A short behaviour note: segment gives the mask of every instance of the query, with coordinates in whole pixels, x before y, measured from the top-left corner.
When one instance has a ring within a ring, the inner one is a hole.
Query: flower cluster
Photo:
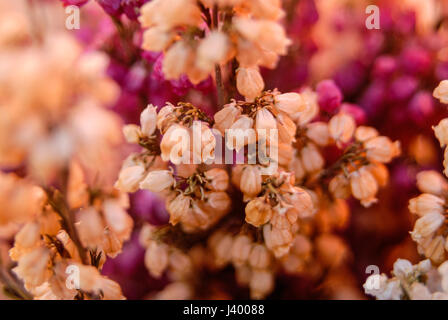
[[[220,66],[235,58],[239,68],[236,73],[236,84],[240,93],[250,99],[254,98],[264,89],[264,82],[258,70],[259,66],[274,68],[277,63],[279,55],[285,55],[290,41],[278,21],[284,14],[281,5],[281,1],[263,1],[259,0],[241,1],[205,1],[181,0],[165,1],[150,1],[142,7],[139,19],[143,27],[148,29],[144,32],[142,48],[146,50],[159,52],[164,51],[163,70],[166,79],[176,79],[185,73],[194,84],[204,80]]]

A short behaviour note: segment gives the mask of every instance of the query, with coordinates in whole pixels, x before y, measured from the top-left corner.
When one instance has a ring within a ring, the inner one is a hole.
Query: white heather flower
[[[448,118],[445,118],[440,121],[438,125],[433,127],[434,132],[436,137],[439,141],[441,146],[442,147],[448,144]]]
[[[119,177],[114,187],[121,191],[126,192],[134,192],[138,190],[140,181],[144,178],[145,170],[143,166],[138,165],[134,165],[125,168],[120,171]]]
[[[440,83],[435,89],[433,92],[433,96],[438,99],[439,99],[441,103],[448,104],[448,80],[444,80],[440,82]]]
[[[448,183],[442,175],[435,171],[423,171],[418,173],[416,177],[417,181],[417,185],[420,191],[426,193],[430,193],[436,195],[445,195],[448,190]]]
[[[248,202],[245,209],[245,221],[250,224],[256,227],[262,226],[267,223],[271,219],[272,215],[272,209],[270,205],[262,198],[257,198]]]
[[[412,264],[409,261],[405,259],[397,259],[393,266],[393,274],[397,277],[401,278],[405,278],[410,274],[412,273],[414,269]]]
[[[364,146],[366,150],[367,148],[366,155],[367,159],[371,161],[378,161],[384,163],[389,163],[392,159],[400,154],[400,143],[397,141],[393,142],[387,137],[383,136],[379,136],[368,140],[364,142]]]
[[[239,67],[236,73],[236,85],[239,93],[241,94],[249,100],[253,100],[256,97],[261,94],[261,93],[264,88],[264,82],[262,77],[257,68],[247,68]]]
[[[158,243],[155,241],[151,241],[151,242],[147,249],[145,253],[144,262],[146,267],[152,276],[157,278],[161,277],[161,276],[167,267],[169,259],[168,252],[169,247],[163,243]]]
[[[227,148],[238,151],[242,149],[245,145],[253,143],[257,141],[256,135],[253,129],[253,125],[254,121],[253,119],[245,115],[240,115],[236,120],[231,126],[230,129],[226,130],[226,144]]]
[[[356,125],[355,121],[352,116],[341,112],[330,119],[328,125],[328,129],[331,137],[338,142],[342,143],[346,143],[350,141],[352,137],[355,130]]]
[[[288,93],[287,93],[275,95],[274,99],[274,103],[275,107],[289,115],[294,114],[295,114],[304,110],[304,103],[302,98],[300,94],[292,92]]]
[[[258,195],[261,191],[262,185],[262,178],[260,170],[257,165],[245,165],[241,175],[240,188],[243,194],[249,197],[254,197]]]
[[[171,46],[166,53],[163,60],[162,70],[166,79],[178,79],[182,74],[186,73],[187,70],[192,61],[192,53],[190,48],[182,41],[178,41]]]
[[[259,134],[263,131],[259,131],[259,129],[266,129],[267,132],[264,134],[269,134],[269,130],[272,129],[277,129],[277,124],[275,119],[271,112],[269,111],[265,108],[261,108],[261,109],[257,111],[255,121],[255,128],[257,129],[257,133]]]
[[[251,298],[256,299],[262,299],[272,291],[274,287],[274,277],[272,272],[267,270],[257,270],[255,269],[252,273],[249,285],[250,289]]]
[[[161,156],[164,161],[170,161],[175,164],[179,164],[190,158],[190,134],[189,130],[185,127],[181,125],[177,124],[172,124],[168,129],[163,136],[160,144],[161,152]]]
[[[351,194],[349,178],[348,180],[344,174],[338,174],[330,181],[329,185],[329,189],[335,198],[344,199],[348,198]]]
[[[218,168],[214,168],[209,170],[204,173],[206,179],[208,180],[206,186],[208,186],[211,190],[218,191],[224,191],[228,188],[229,182],[229,177],[226,171],[222,169]]]
[[[265,245],[261,244],[254,244],[252,247],[249,257],[249,263],[252,268],[260,269],[264,269],[268,267],[269,266],[271,257]]]
[[[239,235],[234,238],[231,250],[232,260],[235,264],[239,265],[243,264],[247,262],[252,248],[252,242],[250,238],[246,235]]]
[[[306,136],[312,140],[315,143],[320,146],[325,146],[329,144],[330,140],[330,134],[328,124],[324,122],[314,122],[307,125],[307,127]]]
[[[157,114],[156,107],[151,104],[149,104],[141,114],[140,117],[141,132],[148,137],[153,135],[155,131],[157,122]]]
[[[413,231],[411,233],[412,237],[415,241],[419,241],[432,235],[443,223],[445,219],[443,215],[439,213],[435,212],[431,212],[418,219],[415,224]]]
[[[170,222],[172,225],[176,225],[185,214],[189,211],[191,204],[191,198],[182,194],[179,194],[179,195],[169,202],[167,206],[167,211],[169,212],[170,216]]]
[[[375,197],[378,190],[378,184],[373,175],[369,172],[367,168],[363,167],[358,170],[351,173],[349,177],[351,189],[353,195],[356,199],[360,200],[363,206],[368,207],[374,203],[378,201]]]
[[[228,55],[229,47],[229,41],[225,33],[218,31],[212,31],[201,41],[198,47],[197,52],[197,59],[196,61],[197,67],[207,72],[211,72],[216,64],[224,63]]]
[[[409,201],[409,211],[419,216],[423,216],[430,213],[434,213],[443,214],[444,210],[444,200],[432,194],[424,193],[414,198]]]
[[[143,33],[143,39],[142,48],[149,51],[156,51],[156,52],[165,50],[174,39],[174,34],[170,31],[166,31],[164,28],[156,26],[151,28],[147,30]]]
[[[302,163],[304,168],[307,172],[312,173],[318,171],[322,169],[324,165],[324,159],[317,147],[312,143],[308,143],[305,147],[303,147],[300,154],[301,156]]]
[[[379,134],[377,130],[375,128],[366,126],[360,126],[356,128],[355,135],[355,139],[358,141],[364,142],[378,136]]]
[[[214,123],[214,128],[215,128],[220,131],[223,135],[225,134],[225,130],[231,128],[231,127],[236,120],[241,114],[241,111],[235,106],[236,105],[231,103],[226,105],[214,115],[215,125]]]
[[[134,124],[130,124],[123,127],[123,134],[127,142],[135,144],[139,142],[140,132],[140,127]]]

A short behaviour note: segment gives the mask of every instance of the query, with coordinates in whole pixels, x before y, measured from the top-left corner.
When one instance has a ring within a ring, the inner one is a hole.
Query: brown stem
[[[225,103],[227,99],[225,89],[223,82],[221,68],[219,64],[215,64],[215,79],[217,91],[217,95],[218,105],[221,107]],[[218,29],[219,23],[218,17],[219,13],[218,5],[216,3],[213,7],[213,16],[212,21],[213,25],[212,28],[216,30]]]
[[[84,264],[89,264],[87,257],[86,249],[83,246],[76,228],[74,224],[75,221],[73,213],[69,208],[62,194],[58,190],[54,190],[53,192],[47,190],[49,204],[62,219],[64,228],[76,246],[82,262]]]
[[[33,296],[27,291],[23,285],[23,283],[12,274],[9,271],[3,264],[1,257],[0,258],[0,282],[2,282],[5,286],[8,289],[16,296],[25,300],[32,300]]]

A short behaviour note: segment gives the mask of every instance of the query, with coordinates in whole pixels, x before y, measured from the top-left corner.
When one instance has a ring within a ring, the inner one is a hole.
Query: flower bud
[[[213,70],[215,64],[220,64],[226,61],[229,49],[229,41],[226,34],[222,32],[218,31],[211,31],[204,39],[200,41],[197,51],[196,63],[198,68],[204,71],[209,72]]]

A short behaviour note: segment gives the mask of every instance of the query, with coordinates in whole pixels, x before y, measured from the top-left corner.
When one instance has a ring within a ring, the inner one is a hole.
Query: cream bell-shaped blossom
[[[257,269],[264,269],[269,267],[271,259],[271,256],[265,245],[261,244],[254,244],[251,249],[248,262],[251,267]]]
[[[190,157],[190,133],[188,129],[182,125],[178,124],[172,124],[168,129],[163,136],[160,145],[161,152],[161,156],[164,161],[170,161],[177,164],[187,161]]]
[[[148,173],[144,180],[140,181],[140,189],[146,189],[153,192],[161,192],[171,187],[175,182],[172,172],[169,170],[155,170]]]
[[[397,141],[393,142],[387,137],[383,136],[379,136],[368,140],[364,142],[364,146],[366,150],[366,156],[368,160],[372,161],[376,161],[384,163],[390,162],[393,158],[397,156],[401,153],[400,148],[400,143]]]
[[[140,120],[141,132],[148,137],[153,135],[156,129],[157,121],[157,114],[156,107],[151,104],[150,103],[143,111],[140,116]]]
[[[149,51],[156,51],[156,52],[165,50],[170,44],[174,39],[174,33],[159,26],[155,26],[147,30],[143,33],[143,38],[142,49]]]
[[[444,177],[439,173],[430,169],[429,171],[422,171],[417,174],[416,178],[418,187],[421,192],[428,193],[441,196],[447,194],[448,190],[448,183]]]
[[[229,42],[228,38],[225,33],[218,31],[212,31],[201,41],[198,47],[197,52],[197,56],[196,63],[197,67],[202,70],[210,73],[214,69],[215,64],[219,64],[224,63],[228,55],[229,47]]]
[[[375,128],[366,126],[360,126],[356,128],[355,133],[355,138],[357,141],[364,142],[373,138],[377,137],[379,134],[377,130]]]
[[[417,220],[411,233],[413,240],[417,242],[430,236],[442,225],[445,219],[443,215],[437,212],[431,212],[426,214]]]
[[[358,170],[351,173],[349,177],[350,183],[351,191],[353,195],[356,199],[360,200],[363,206],[368,207],[374,203],[378,201],[375,197],[378,190],[378,184],[374,177],[367,168],[363,167]]]
[[[331,118],[328,124],[328,130],[330,135],[336,142],[341,143],[346,143],[350,141],[352,137],[356,127],[356,123],[352,116],[342,112],[338,113],[338,114]]]
[[[134,124],[130,124],[123,127],[123,134],[127,142],[135,144],[139,142],[140,136],[141,136],[140,127]]]
[[[446,146],[448,143],[448,118],[444,118],[446,119],[442,119],[438,124],[439,125],[433,126],[433,128],[434,132],[437,139],[439,140],[441,147]]]
[[[260,170],[257,165],[245,165],[241,174],[240,187],[241,191],[248,197],[254,197],[261,192],[262,184],[262,178]]]
[[[247,100],[252,101],[256,97],[261,94],[261,93],[264,88],[264,82],[262,77],[258,69],[258,68],[251,67],[245,68],[241,67],[236,70],[236,85],[239,93],[243,95]]]
[[[232,259],[233,263],[239,265],[243,264],[247,262],[252,248],[252,242],[250,238],[246,235],[237,235],[233,240],[233,242],[231,250]]]
[[[305,106],[302,98],[300,94],[293,92],[289,92],[291,93],[287,93],[276,95],[274,98],[274,104],[276,108],[290,115],[295,114],[304,110]]]
[[[163,243],[158,243],[155,241],[151,241],[145,253],[144,262],[146,267],[152,276],[156,278],[160,278],[166,269],[168,265],[169,259],[169,246]]]
[[[440,100],[441,103],[448,104],[448,80],[444,80],[439,83],[439,85],[434,89],[433,94],[433,95],[436,99]]]
[[[170,217],[170,222],[172,225],[176,225],[185,214],[187,214],[189,209],[190,209],[191,203],[191,198],[182,194],[178,194],[174,199],[168,201],[167,208],[168,213],[169,211]]]
[[[272,216],[273,215],[272,208],[263,198],[255,198],[247,203],[245,210],[245,221],[253,226],[258,227],[268,223]]]
[[[240,108],[239,110],[234,103],[231,103],[226,105],[214,115],[215,125],[214,123],[214,128],[215,128],[220,131],[222,135],[225,135],[225,130],[230,128],[241,114]],[[249,128],[253,126],[251,125],[246,127]]]
[[[118,179],[114,187],[123,192],[134,192],[138,190],[140,182],[145,176],[145,168],[140,165],[135,165],[124,168],[120,171]]]
[[[245,115],[240,115],[232,125],[229,130],[226,130],[226,145],[229,149],[238,151],[242,149],[245,145],[253,143],[257,141],[256,133],[252,129],[254,123],[253,119]]]
[[[409,208],[410,212],[415,214],[421,217],[429,213],[437,213],[442,214],[444,211],[444,207],[445,201],[441,198],[435,195],[427,193],[424,193],[414,198],[409,201]]]
[[[320,146],[325,146],[329,144],[330,142],[330,136],[329,127],[327,123],[323,122],[315,122],[308,124],[306,128],[306,136],[312,140],[315,143]]]

